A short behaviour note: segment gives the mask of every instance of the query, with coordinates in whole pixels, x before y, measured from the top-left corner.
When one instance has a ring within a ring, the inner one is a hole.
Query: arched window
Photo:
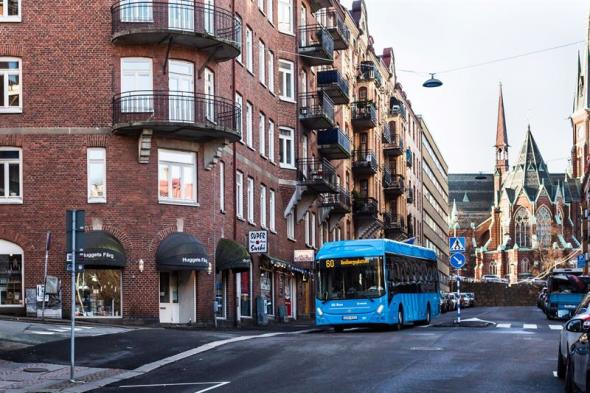
[[[522,208],[516,212],[514,217],[515,233],[515,240],[517,245],[521,248],[531,248],[531,239],[529,213],[526,209]]]
[[[520,265],[520,272],[523,273],[528,273],[530,268],[530,262],[528,258],[525,258],[521,260]]]
[[[2,289],[2,296],[0,296],[0,306],[5,306],[22,307],[24,304],[23,271],[23,249],[18,245],[5,240],[0,239],[0,276],[3,280]]]
[[[557,221],[559,234],[563,235],[564,225],[564,215],[563,211],[561,207],[558,208],[558,209],[556,221]]]
[[[550,247],[551,243],[551,228],[552,226],[551,213],[546,206],[542,206],[537,210],[536,217],[536,232],[539,246],[544,247]]]
[[[489,274],[494,275],[498,275],[498,270],[497,263],[494,261],[492,261],[489,266]]]

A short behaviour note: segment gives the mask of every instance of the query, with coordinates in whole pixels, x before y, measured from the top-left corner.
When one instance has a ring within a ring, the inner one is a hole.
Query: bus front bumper
[[[383,314],[378,314],[377,312],[349,314],[329,314],[324,312],[323,315],[319,315],[316,311],[316,326],[327,326],[346,325],[350,326],[370,324],[383,324],[387,323],[387,317]]]

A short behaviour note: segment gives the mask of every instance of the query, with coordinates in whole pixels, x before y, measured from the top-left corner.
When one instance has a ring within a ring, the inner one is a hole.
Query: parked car
[[[571,346],[568,351],[568,356],[565,360],[566,364],[565,371],[565,392],[570,393],[577,391],[588,392],[590,388],[590,375],[588,366],[590,365],[590,319],[582,322],[575,321],[567,328],[574,329],[574,323],[576,328],[580,328],[579,337]],[[581,322],[581,326],[577,325]]]
[[[569,354],[569,350],[573,343],[577,341],[582,334],[583,324],[586,321],[590,321],[590,314],[584,313],[576,315],[566,323],[561,331],[558,351],[557,368],[557,373],[559,378],[565,378],[567,362]]]
[[[459,303],[459,299],[457,294],[455,293],[449,293],[448,295],[451,305],[451,310],[456,310]]]
[[[537,299],[537,307],[544,311],[545,309],[545,305],[547,294],[547,288],[545,287],[540,290]]]
[[[475,306],[475,294],[471,292],[466,292],[468,293],[465,293],[467,300],[467,307],[471,307]]]
[[[483,282],[490,282],[501,283],[502,281],[499,276],[495,275],[484,275],[481,280]]]
[[[449,307],[447,298],[446,293],[441,291],[440,294],[440,311],[441,313],[445,313],[449,311]]]

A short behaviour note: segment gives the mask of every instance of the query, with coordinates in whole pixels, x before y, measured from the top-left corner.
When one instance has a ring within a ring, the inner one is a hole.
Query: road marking
[[[537,325],[535,324],[523,324],[523,329],[537,329]]]
[[[136,385],[122,385],[118,388],[145,388],[162,387],[183,386],[206,385],[215,385],[204,389],[196,391],[195,393],[201,393],[215,389],[228,384],[231,382],[225,381],[223,382],[199,382],[177,383],[150,384]]]
[[[555,378],[559,378],[558,377],[557,371],[553,371],[553,375]]]
[[[498,329],[499,328],[510,328],[511,326],[511,324],[507,323],[500,323],[496,325]]]
[[[548,325],[551,330],[562,330],[563,328],[563,326],[561,325]]]

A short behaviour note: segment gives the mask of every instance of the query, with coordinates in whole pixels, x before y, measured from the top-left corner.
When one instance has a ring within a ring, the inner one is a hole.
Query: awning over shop
[[[196,238],[188,233],[177,232],[170,235],[160,242],[156,255],[156,263],[159,270],[166,270],[170,271],[181,270],[207,270],[209,266],[209,261],[207,252],[204,245]]]
[[[246,248],[234,241],[227,239],[220,239],[217,245],[216,252],[216,270],[221,271],[232,269],[238,271],[245,271],[249,270],[251,263],[251,258]]]
[[[296,266],[290,262],[282,260],[278,258],[273,257],[267,254],[263,254],[263,257],[271,267],[305,275],[311,275],[311,270],[306,269]]]
[[[112,235],[102,230],[92,231],[84,233],[85,242],[83,255],[84,259],[83,261],[85,265],[112,267],[125,267],[127,263],[127,258],[122,244]]]

